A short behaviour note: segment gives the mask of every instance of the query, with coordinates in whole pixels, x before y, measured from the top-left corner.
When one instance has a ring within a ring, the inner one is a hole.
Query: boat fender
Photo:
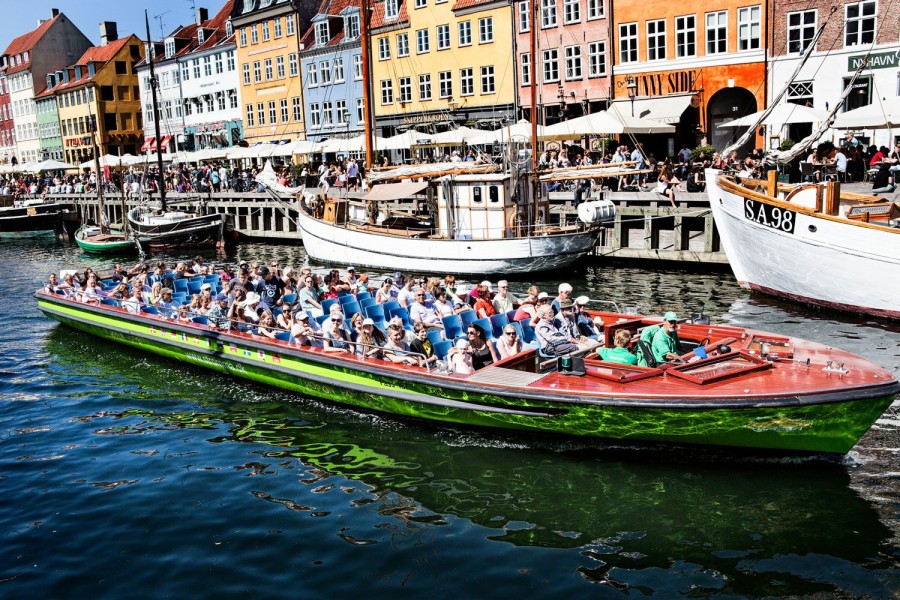
[[[377,204],[373,201],[369,201],[366,205],[366,214],[373,223],[376,219],[378,214],[378,209]]]
[[[579,219],[584,223],[588,225],[610,222],[615,219],[616,209],[615,204],[611,201],[607,199],[580,203],[577,209]]]

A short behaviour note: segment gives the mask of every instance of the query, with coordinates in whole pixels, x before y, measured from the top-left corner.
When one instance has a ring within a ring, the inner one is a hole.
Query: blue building
[[[361,134],[364,128],[363,85],[360,34],[360,0],[323,0],[316,15],[311,20],[311,25],[302,38],[301,64],[303,80],[307,140],[318,141],[334,137],[351,137]]]

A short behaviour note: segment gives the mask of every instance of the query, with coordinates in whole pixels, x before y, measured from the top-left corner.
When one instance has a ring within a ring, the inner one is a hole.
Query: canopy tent
[[[298,139],[293,142],[290,146],[291,155],[299,155],[310,154],[320,152],[323,144],[320,142],[314,142],[314,141]]]
[[[507,126],[491,131],[485,131],[468,139],[467,142],[471,145],[504,144],[509,142],[510,138],[515,137],[523,137],[530,141],[532,134],[532,124],[528,121],[523,119],[512,125]],[[537,131],[538,136],[542,135],[545,128],[538,124]]]
[[[761,124],[780,130],[784,125],[798,123],[813,123],[822,122],[826,117],[826,112],[802,105],[787,103],[776,106]],[[748,127],[756,125],[758,119],[765,111],[761,111],[730,121],[720,124],[718,128],[733,127]]]
[[[115,167],[120,164],[120,157],[113,155],[107,154],[99,157],[99,162],[101,167],[107,167],[105,166]],[[94,167],[95,163],[93,159],[80,163],[80,168],[85,169]],[[133,156],[129,154],[130,155],[123,155],[122,159],[126,156]]]
[[[657,97],[636,99],[632,103],[631,99],[618,100],[614,101],[610,110],[617,115],[633,115],[638,118],[650,120],[668,124],[675,124],[680,122],[683,113],[691,103],[695,95],[691,93]]]
[[[422,146],[459,146],[466,142],[471,138],[483,134],[484,130],[470,128],[462,126],[457,128],[439,133],[433,136],[431,140],[424,144],[414,144]]]
[[[645,134],[674,133],[676,127],[651,120],[622,114],[614,114],[609,111],[601,111],[592,114],[547,126],[539,137],[543,140],[567,140],[580,138],[585,136],[605,134]]]
[[[400,150],[409,149],[413,146],[418,145],[430,144],[434,136],[430,134],[421,132],[414,130],[407,130],[407,131],[392,137],[384,139],[378,146],[378,150],[384,151],[387,150]]]
[[[332,138],[323,142],[321,153],[337,153],[360,152],[364,150],[365,146],[365,136],[361,134],[351,138]],[[383,145],[387,139],[376,136],[373,141],[375,148],[383,149]]]
[[[900,97],[896,97],[884,100],[876,99],[874,103],[837,115],[833,127],[837,129],[854,129],[858,128],[889,129],[900,127]]]
[[[24,172],[37,173],[43,171],[70,170],[78,169],[78,166],[51,159],[50,159],[39,162],[33,162],[27,163],[20,168]]]
[[[407,198],[420,192],[428,186],[428,182],[414,181],[405,181],[398,183],[383,183],[376,186],[363,198],[368,201],[389,201]]]

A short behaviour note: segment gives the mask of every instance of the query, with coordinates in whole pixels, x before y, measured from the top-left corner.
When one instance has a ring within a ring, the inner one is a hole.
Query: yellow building
[[[258,142],[293,140],[304,135],[302,76],[300,70],[300,37],[307,23],[300,23],[291,3],[286,0],[259,2],[252,0],[236,0],[232,14],[232,22],[237,40],[237,58],[240,82],[240,94],[243,112],[244,139],[252,145]],[[311,2],[300,2],[302,8]]]
[[[386,136],[411,128],[434,132],[461,125],[487,128],[515,120],[515,70],[511,45],[513,38],[511,10],[509,2],[493,0],[383,0],[375,4],[372,17],[371,49],[373,108],[379,135]]]
[[[103,45],[88,49],[75,64],[48,76],[48,82],[53,84],[43,95],[55,95],[58,109],[64,161],[76,165],[94,158],[90,123],[96,122],[99,134],[97,138],[100,155],[136,154],[141,145],[143,127],[138,80],[133,66],[143,58],[144,45],[135,35],[120,40],[104,38]]]

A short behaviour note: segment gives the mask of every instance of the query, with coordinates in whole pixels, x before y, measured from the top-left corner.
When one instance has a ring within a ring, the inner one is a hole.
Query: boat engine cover
[[[586,224],[590,225],[613,221],[615,217],[616,211],[615,205],[612,201],[604,199],[595,201],[581,203],[577,209],[579,219]]]

